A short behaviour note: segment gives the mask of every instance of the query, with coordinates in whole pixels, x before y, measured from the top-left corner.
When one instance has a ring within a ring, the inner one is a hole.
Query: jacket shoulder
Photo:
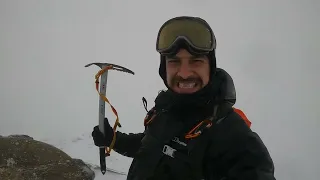
[[[251,132],[251,122],[247,117],[241,110],[236,108],[232,108],[226,116],[217,121],[217,123],[213,126],[212,131],[215,134],[223,134],[224,137],[228,138],[229,136],[232,137],[236,134],[244,134],[250,132]]]

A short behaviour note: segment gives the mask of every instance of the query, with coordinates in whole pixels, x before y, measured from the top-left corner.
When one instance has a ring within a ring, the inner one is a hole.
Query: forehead
[[[209,58],[205,55],[197,54],[192,54],[188,52],[188,51],[184,49],[180,49],[176,54],[166,56],[167,59],[196,59],[194,58],[200,59],[198,58],[207,59]]]

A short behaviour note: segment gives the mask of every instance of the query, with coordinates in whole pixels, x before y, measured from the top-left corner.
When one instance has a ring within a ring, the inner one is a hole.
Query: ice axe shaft
[[[118,116],[116,111],[112,105],[111,105],[106,97],[106,89],[107,85],[108,71],[111,70],[115,70],[124,72],[129,73],[134,75],[134,72],[124,67],[115,64],[107,63],[90,63],[84,67],[88,67],[92,65],[96,65],[102,69],[97,73],[96,78],[96,87],[97,91],[99,87],[99,95],[100,95],[99,102],[99,129],[105,136],[105,131],[104,127],[105,127],[104,123],[105,115],[105,102],[109,103],[113,111],[117,117],[117,120],[113,128],[115,133],[115,131],[117,126],[120,126],[120,123],[118,121]],[[106,156],[105,147],[99,147],[100,161],[100,166],[102,174],[105,174],[106,170],[106,159],[105,161]],[[112,143],[110,146],[110,152],[114,144],[115,138],[115,136]],[[97,86],[99,86],[99,76],[101,76],[101,80],[100,87]]]

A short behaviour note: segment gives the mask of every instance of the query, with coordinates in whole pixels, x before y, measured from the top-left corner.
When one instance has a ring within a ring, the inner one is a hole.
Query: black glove
[[[105,137],[99,129],[99,127],[98,125],[93,128],[92,136],[94,141],[94,144],[99,147],[104,146],[105,146],[109,147],[112,141],[113,137],[114,134],[113,129],[110,125],[107,118],[105,118],[104,121]]]

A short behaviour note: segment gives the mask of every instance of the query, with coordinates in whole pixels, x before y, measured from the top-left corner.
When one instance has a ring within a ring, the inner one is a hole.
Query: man
[[[134,158],[128,173],[127,180],[257,180],[275,180],[273,162],[265,146],[257,134],[250,129],[250,122],[240,110],[233,107],[236,97],[233,82],[229,74],[222,69],[216,67],[215,49],[216,45],[215,37],[209,25],[201,18],[184,16],[168,20],[159,30],[156,47],[160,55],[160,62],[159,73],[168,90],[160,92],[155,101],[155,106],[149,110],[145,119],[145,132],[136,134],[116,132],[114,150],[122,155]],[[106,119],[105,138],[96,125],[92,134],[96,146],[109,146],[114,136],[113,130]]]

